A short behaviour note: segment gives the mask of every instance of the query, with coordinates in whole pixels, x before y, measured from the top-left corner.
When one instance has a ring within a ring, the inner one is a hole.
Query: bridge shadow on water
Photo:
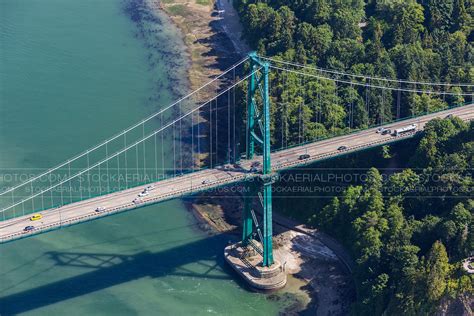
[[[54,263],[54,267],[66,266],[87,269],[91,271],[0,298],[0,315],[12,315],[30,311],[46,306],[118,285],[146,277],[151,278],[158,278],[171,275],[186,277],[225,280],[235,279],[240,285],[244,286],[238,279],[225,274],[214,272],[223,270],[232,274],[231,268],[226,265],[223,256],[223,250],[229,239],[229,235],[215,235],[209,237],[155,253],[148,251],[144,251],[130,255],[103,253],[64,252],[46,252],[44,255],[50,258]],[[199,263],[205,272],[191,271],[183,266],[191,263]],[[211,265],[208,261],[212,261],[216,263]]]

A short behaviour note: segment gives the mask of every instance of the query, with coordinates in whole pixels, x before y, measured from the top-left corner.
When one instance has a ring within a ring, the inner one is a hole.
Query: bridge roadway
[[[155,187],[146,197],[142,198],[142,203],[136,204],[132,202],[147,185],[141,186],[105,195],[74,203],[57,208],[42,211],[43,218],[38,221],[30,221],[27,215],[0,222],[0,243],[14,240],[106,216],[120,212],[198,192],[241,181],[258,176],[258,174],[249,172],[252,161],[262,160],[258,156],[255,160],[242,162],[241,168],[235,168],[227,170],[221,167],[203,170],[154,183]],[[275,172],[300,166],[339,155],[373,147],[412,137],[414,133],[398,137],[376,134],[376,128],[365,130],[280,151],[272,154],[272,168]],[[466,121],[474,119],[474,104],[465,106],[385,125],[384,127],[392,129],[403,127],[414,123],[418,124],[418,129],[423,129],[425,124],[430,120],[437,117],[443,118],[450,114],[457,116]],[[306,153],[310,155],[310,159],[300,160],[299,156]],[[22,231],[29,225],[34,225],[34,230],[27,232]],[[106,209],[101,212],[96,212],[95,209],[100,206]],[[347,146],[346,150],[337,150],[342,145]]]

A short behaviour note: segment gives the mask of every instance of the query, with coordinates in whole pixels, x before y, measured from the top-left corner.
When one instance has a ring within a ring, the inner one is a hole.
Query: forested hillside
[[[392,175],[384,182],[378,170],[374,168],[369,171],[365,183],[348,187],[341,196],[333,198],[324,209],[315,209],[309,222],[336,237],[350,249],[357,263],[356,280],[359,295],[356,311],[362,315],[387,313],[391,315],[427,315],[433,313],[442,297],[455,298],[462,294],[473,293],[473,279],[463,273],[459,262],[474,251],[474,210],[472,170],[474,166],[474,124],[468,125],[456,118],[436,120],[430,122],[409,163],[410,168]]]
[[[272,56],[280,54],[288,59],[334,69],[343,69],[365,74],[425,81],[472,82],[473,76],[472,62],[474,52],[472,44],[474,22],[472,16],[474,9],[473,0],[428,0],[424,1],[404,0],[364,1],[360,0],[348,1],[322,0],[269,0],[265,1],[245,0],[235,0],[245,31],[245,39],[261,54]]]
[[[292,208],[309,210],[298,214],[299,218],[335,236],[350,250],[356,262],[355,278],[358,296],[354,311],[357,315],[430,315],[440,308],[441,301],[473,294],[473,278],[465,274],[460,267],[460,261],[474,251],[473,222],[474,205],[472,172],[474,165],[474,124],[466,124],[456,118],[431,121],[422,136],[406,145],[414,149],[400,167],[409,167],[402,172],[391,174],[387,181],[383,181],[381,173],[375,167],[368,172],[366,182],[350,186],[340,195],[331,199],[291,199]],[[470,83],[474,82],[474,0],[388,0],[384,1],[292,0],[233,0],[244,26],[244,38],[260,54],[297,63],[377,77],[432,82]],[[292,73],[282,77],[272,75],[272,111],[273,147],[283,147],[405,117],[455,106],[473,100],[456,94],[462,91],[454,85],[442,87],[452,93],[445,98],[428,93],[397,94],[338,85],[326,80],[302,80]]]
[[[472,0],[428,0],[424,1],[404,0],[371,1],[299,0],[234,0],[244,27],[244,37],[253,49],[263,55],[303,64],[368,76],[427,82],[472,83],[474,78],[473,17],[474,5]],[[424,93],[419,94],[407,93],[399,94],[381,89],[369,90],[359,86],[339,85],[331,81],[317,80],[307,80],[291,73],[272,77],[273,103],[279,106],[274,108],[272,129],[285,133],[284,137],[274,137],[273,142],[276,146],[284,146],[344,132],[348,129],[361,128],[390,121],[395,119],[437,110],[471,101],[471,97],[455,94],[462,92],[460,87],[454,85],[435,88],[443,89],[452,94],[446,96]],[[381,83],[376,84],[396,87],[396,83]]]

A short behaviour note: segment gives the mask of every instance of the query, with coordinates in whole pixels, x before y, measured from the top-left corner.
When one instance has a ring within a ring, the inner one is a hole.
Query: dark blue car
[[[34,226],[33,226],[29,225],[31,226],[26,226],[24,229],[25,233],[26,232],[34,230]]]

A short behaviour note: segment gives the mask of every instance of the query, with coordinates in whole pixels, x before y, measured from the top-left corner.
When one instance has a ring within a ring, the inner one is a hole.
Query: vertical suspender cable
[[[117,168],[118,184],[118,189],[120,192],[121,188],[121,177],[120,162],[120,158],[118,154],[117,156]]]
[[[227,163],[230,163],[231,158],[230,157],[231,150],[230,148],[231,144],[230,135],[231,126],[230,119],[230,90],[228,90],[227,93],[227,122],[228,120],[227,126],[227,130],[228,134],[227,141]]]
[[[69,185],[70,201],[71,204],[73,200],[72,197],[72,182],[71,184],[72,180],[70,179],[71,177],[71,172],[70,161],[68,164],[68,171]]]
[[[16,204],[15,203],[14,196],[14,190],[11,191],[12,195],[12,205]],[[14,214],[14,217],[16,217],[16,212],[14,207],[12,210]],[[5,219],[5,212],[2,212],[4,217]]]
[[[210,124],[209,129],[210,136],[209,149],[210,165],[211,169],[213,166],[212,147],[213,143],[212,138],[213,140],[212,122],[212,101],[213,100],[209,101],[209,120]]]
[[[157,150],[157,134],[155,134],[154,137],[154,147],[155,163],[155,181],[158,181],[158,167]]]
[[[397,90],[397,114],[396,119],[398,120],[400,117],[401,112],[400,108],[401,102],[401,92],[400,87],[401,89],[401,84],[399,80],[399,90]]]
[[[136,178],[138,181],[139,182],[134,184],[140,184],[141,176],[139,170],[139,157],[138,148],[139,144],[138,142],[135,146],[136,156],[136,169],[137,175],[136,173]]]
[[[281,72],[282,78],[282,84],[281,99],[282,103],[281,108],[281,127],[282,131],[281,138],[281,149],[285,149],[285,139],[287,131],[287,120],[286,115],[288,99],[288,96],[286,92],[286,87],[288,79],[288,77],[287,73],[282,70]]]
[[[34,195],[34,191],[33,187],[32,182],[30,182],[31,194]],[[32,200],[32,207],[33,211],[35,209],[34,202],[34,198],[30,199]]]
[[[42,208],[40,209],[44,210],[45,209],[44,204],[44,191],[41,195]]]
[[[201,167],[201,155],[200,144],[201,128],[200,124],[201,108],[199,107],[197,111],[197,157],[198,169],[202,168]]]
[[[180,151],[179,149],[180,161],[180,168],[182,174],[183,172],[183,161],[182,142],[182,120],[184,119],[180,119],[179,122],[179,143]],[[181,109],[182,103],[180,102],[178,107],[179,111],[179,117],[181,117],[182,110]]]
[[[232,90],[233,104],[232,102],[233,112],[233,160],[235,163],[237,158],[236,145],[236,110],[235,89],[237,88],[233,87]],[[234,66],[233,73],[233,85],[235,82],[235,68]]]
[[[90,169],[90,165],[89,150],[87,153],[87,166],[88,172],[87,170],[88,187],[88,191],[89,191],[88,193],[90,199],[91,195],[91,186]]]
[[[80,175],[78,181],[79,179],[79,185],[80,201],[84,200],[83,199],[82,186],[82,175]]]
[[[145,137],[145,127],[143,122],[142,127],[142,131],[143,149],[143,161],[144,179],[146,183],[147,174],[146,163],[146,143],[144,139]]]
[[[303,75],[302,80],[302,86],[303,90],[302,99],[302,140],[304,144],[306,140],[305,135],[305,113],[306,99],[307,93],[305,85],[305,79]]]
[[[215,144],[216,142],[215,149],[215,157],[214,162],[215,160],[215,165],[218,165],[219,161],[218,160],[218,97],[216,97],[215,101]],[[217,90],[216,93],[217,95]]]
[[[176,134],[175,136],[176,123],[173,123],[173,175],[176,176]]]
[[[126,189],[128,189],[128,169],[127,152],[129,150],[125,150],[124,154],[125,160],[125,175]],[[128,147],[127,146],[126,137],[126,132],[124,135],[124,148]]]
[[[161,158],[162,170],[162,174],[163,180],[165,177],[165,165],[164,148],[164,131],[161,131]],[[161,113],[161,129],[163,126],[163,113]]]
[[[98,165],[99,179],[99,194],[100,196],[102,192],[101,181],[101,171],[100,164]]]
[[[194,113],[192,113],[191,116],[191,164],[192,172],[194,172],[194,166],[195,162],[194,155],[194,127],[195,129],[194,122]]]
[[[51,207],[55,206],[54,205],[53,193],[53,189],[50,189],[51,204]],[[49,180],[50,188],[52,187],[51,173],[50,172],[48,176]]]
[[[301,144],[301,113],[302,109],[301,102],[299,102],[299,107],[298,124],[298,144]],[[302,94],[301,89],[302,84],[302,80],[300,77],[299,82],[299,84],[300,88],[299,90],[300,98]]]
[[[109,167],[108,150],[108,143],[105,144],[106,152],[106,168],[107,184],[107,192],[110,192],[110,182],[109,171]]]
[[[63,186],[62,183],[60,187],[61,199],[61,206],[65,205],[64,204],[63,190]]]

